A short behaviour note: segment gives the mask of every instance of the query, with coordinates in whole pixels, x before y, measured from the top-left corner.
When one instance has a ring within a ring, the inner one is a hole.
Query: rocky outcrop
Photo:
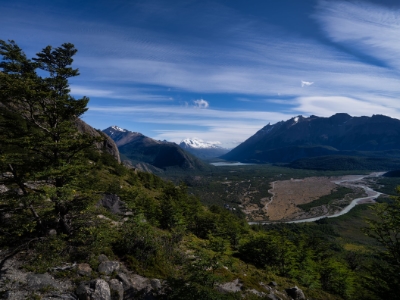
[[[13,259],[7,259],[2,262],[0,273],[0,294],[3,299],[8,299],[12,300],[19,299],[32,299],[34,295],[40,294],[43,297],[40,299],[50,299],[77,300],[76,295],[72,292],[73,288],[73,283],[68,280],[57,280],[50,273],[38,274],[23,271],[20,261]]]
[[[77,294],[79,300],[111,300],[111,291],[109,285],[105,280],[101,279],[96,279],[89,282],[85,282],[80,284],[76,290],[76,296]]]
[[[75,122],[77,128],[79,132],[88,134],[95,137],[99,137],[103,138],[103,142],[98,142],[95,144],[97,149],[104,151],[110,154],[116,158],[116,159],[120,164],[120,156],[118,148],[112,138],[111,138],[106,134],[100,131],[98,131],[80,119],[77,119]]]
[[[107,209],[112,213],[114,214],[123,215],[128,211],[126,205],[126,203],[120,200],[119,196],[118,196],[114,194],[104,194],[97,204],[98,207],[101,206]]]
[[[221,294],[234,293],[241,293],[243,297],[248,294],[251,298],[257,297],[261,299],[280,300],[304,300],[306,299],[301,289],[296,286],[292,288],[286,289],[286,294],[278,290],[278,284],[272,280],[268,285],[262,282],[259,283],[260,287],[260,290],[252,289],[245,289],[242,282],[238,279],[233,280],[233,281],[220,284],[216,288]]]
[[[111,300],[123,300],[124,295],[124,291],[122,282],[117,279],[111,279],[109,283],[111,294]]]
[[[236,279],[231,282],[229,282],[222,284],[217,287],[217,290],[222,293],[231,293],[240,292],[243,285],[239,280],[240,279]]]
[[[43,274],[28,274],[26,278],[26,282],[28,287],[33,290],[38,290],[48,288],[56,289],[56,290],[60,288],[60,284],[56,282],[54,278],[50,275],[50,274],[47,273]]]
[[[32,299],[39,298],[45,300],[122,300],[134,299],[139,300],[167,299],[166,291],[169,289],[165,282],[156,278],[149,278],[130,272],[122,263],[108,259],[106,255],[100,255],[96,266],[87,263],[69,264],[49,269],[47,273],[39,274],[24,271],[20,262],[12,258],[4,261],[0,269],[0,298],[13,300],[18,299]],[[221,294],[234,293],[239,293],[243,296],[249,295],[251,299],[255,298],[275,300],[305,300],[304,292],[296,286],[286,289],[286,293],[280,291],[276,283],[272,281],[269,285],[259,282],[259,289],[246,289],[241,279],[236,279],[230,282],[219,284],[216,288]],[[58,272],[69,270],[71,276],[58,279]]]
[[[104,274],[109,275],[119,270],[120,266],[119,262],[115,261],[106,261],[99,264],[98,270],[99,272]]]
[[[0,271],[0,298],[13,300],[20,299],[33,299],[35,295],[41,299],[78,300],[97,300],[152,299],[157,299],[164,294],[164,285],[162,281],[158,279],[151,279],[129,272],[123,265],[116,261],[109,260],[105,255],[100,255],[98,259],[99,263],[97,267],[98,272],[93,271],[89,264],[85,263],[76,264],[53,268],[49,272],[51,273],[37,274],[30,272],[26,272],[22,269],[22,265],[18,260],[12,259],[5,260]],[[61,280],[55,279],[57,272],[66,270],[67,269],[75,273],[75,278],[65,278]],[[90,280],[83,280],[91,275],[92,279],[97,274],[97,278]],[[77,285],[73,282],[79,282]]]
[[[287,294],[294,300],[304,300],[306,299],[304,294],[303,291],[296,286],[293,287],[288,289],[286,289]]]
[[[77,274],[83,276],[90,276],[92,272],[92,270],[89,264],[85,263],[80,263],[82,264],[78,264],[76,268],[77,268]]]

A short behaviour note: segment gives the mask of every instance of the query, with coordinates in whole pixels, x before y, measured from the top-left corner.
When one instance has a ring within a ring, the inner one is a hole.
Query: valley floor
[[[376,188],[379,177],[382,173],[371,173],[371,177],[365,171],[358,174],[346,172],[329,172],[298,170],[265,165],[247,166],[218,167],[218,171],[210,174],[199,174],[186,179],[189,189],[206,204],[219,204],[230,210],[243,213],[249,222],[265,222],[294,221],[322,216],[336,215],[356,199],[368,196],[373,196],[380,194],[373,191],[369,187]],[[374,197],[370,197],[367,202],[372,203]]]
[[[353,200],[362,197],[372,196],[380,194],[371,190],[371,192],[366,192],[371,177],[360,176],[350,175],[338,177],[310,177],[302,179],[295,179],[272,182],[272,188],[268,191],[273,195],[269,200],[262,210],[264,211],[269,221],[296,220],[305,219],[314,217],[334,214],[340,211]],[[331,200],[324,203],[315,203],[315,206],[308,210],[303,210],[300,205],[307,204],[311,204],[322,197],[332,195]],[[349,193],[343,195],[333,196],[334,192],[342,186],[346,187]],[[361,203],[372,203],[374,199],[366,199]],[[370,174],[374,178],[376,174]]]

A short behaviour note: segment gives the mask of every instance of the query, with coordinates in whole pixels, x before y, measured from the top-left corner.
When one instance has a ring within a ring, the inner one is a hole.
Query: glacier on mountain
[[[185,146],[190,148],[199,149],[210,149],[222,148],[218,145],[221,144],[221,143],[217,141],[215,142],[210,142],[204,141],[200,139],[194,138],[191,139],[187,138],[189,139],[184,139],[180,144],[181,146]]]

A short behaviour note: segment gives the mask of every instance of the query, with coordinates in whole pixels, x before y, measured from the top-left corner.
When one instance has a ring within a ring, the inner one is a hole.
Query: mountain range
[[[182,170],[204,170],[210,168],[210,166],[181,148],[175,143],[155,140],[137,132],[133,132],[116,126],[112,126],[102,131],[113,139],[118,147],[122,160],[135,167],[142,170],[154,172],[175,168]]]
[[[181,148],[189,152],[197,157],[201,159],[205,159],[214,158],[218,157],[227,153],[230,150],[220,147],[217,143],[213,142],[207,142],[200,139],[199,139],[193,138],[195,139],[184,139],[179,145]]]
[[[400,120],[381,115],[374,115],[370,117],[353,117],[345,113],[339,113],[329,117],[318,117],[313,115],[309,117],[298,116],[272,125],[268,124],[244,142],[221,157],[226,160],[259,163],[288,163],[303,159],[326,156],[361,157],[400,158]]]
[[[179,145],[165,141],[157,141],[137,132],[133,132],[116,126],[111,126],[103,131],[115,142],[118,147],[122,160],[142,170],[153,172],[161,171],[172,168],[177,168],[183,170],[203,170],[210,169],[209,165],[200,160],[215,157],[219,157],[226,160],[250,163],[285,163],[292,167],[299,168],[326,169],[392,169],[392,167],[400,167],[400,120],[381,115],[353,117],[345,113],[339,113],[329,117],[319,117],[313,115],[309,117],[298,116],[272,125],[268,124],[238,146],[230,151],[221,147],[216,143],[205,142],[198,139],[185,139]]]

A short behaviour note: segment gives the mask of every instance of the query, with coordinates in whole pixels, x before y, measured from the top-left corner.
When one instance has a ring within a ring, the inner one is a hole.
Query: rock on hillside
[[[75,120],[76,127],[77,127],[79,132],[85,133],[95,137],[103,137],[105,141],[98,143],[96,143],[96,147],[100,150],[106,151],[106,152],[110,154],[116,158],[119,163],[120,161],[120,156],[118,148],[113,139],[108,136],[108,135],[103,133],[100,131],[98,131],[80,119]]]

